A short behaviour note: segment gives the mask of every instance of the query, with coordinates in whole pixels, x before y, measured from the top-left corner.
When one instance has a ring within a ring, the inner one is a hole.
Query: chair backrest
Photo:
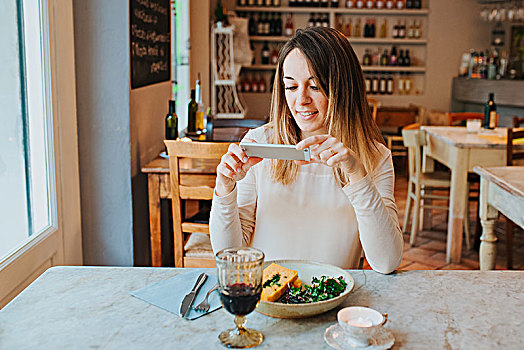
[[[249,130],[263,125],[267,123],[267,120],[238,118],[230,119],[223,119],[209,118],[206,125],[206,140],[211,141],[217,141],[236,142],[240,141]]]
[[[170,175],[170,193],[172,202],[175,267],[184,267],[184,232],[194,232],[209,233],[209,229],[207,224],[188,223],[183,223],[184,217],[182,210],[182,199],[209,200],[213,199],[213,194],[216,178],[216,174],[205,173],[199,174],[192,174],[189,176],[181,176],[180,169],[180,161],[188,159],[195,162],[199,161],[204,163],[208,160],[216,160],[217,165],[219,160],[227,151],[230,143],[198,142],[191,142],[176,140],[164,140],[169,155]]]
[[[518,118],[520,117],[514,116],[512,120],[513,120],[513,127],[517,128],[519,127],[524,126],[524,117]]]
[[[415,123],[407,126],[402,129],[402,134],[404,146],[408,148],[408,164],[409,172],[410,176],[418,177],[422,170],[422,152],[421,147],[427,144],[426,138],[425,131],[420,129],[420,123]]]
[[[372,109],[372,119],[376,121],[377,114],[378,108],[378,102],[376,99],[367,97],[369,98],[367,98],[368,103]]]
[[[449,123],[450,126],[457,125],[459,125],[456,123],[469,120],[480,120],[481,122],[484,120],[484,116],[482,113],[470,112],[458,112],[456,113],[448,113]],[[497,125],[498,123],[498,116],[497,118]]]
[[[524,159],[524,150],[520,149],[516,149],[515,147],[514,141],[518,139],[524,139],[524,129],[519,129],[507,128],[507,165],[510,166],[515,165],[515,160]]]

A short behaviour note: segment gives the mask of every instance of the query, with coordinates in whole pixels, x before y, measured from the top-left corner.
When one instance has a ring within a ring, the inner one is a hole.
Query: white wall
[[[84,265],[108,265],[129,266],[133,265],[131,173],[130,106],[129,75],[129,0],[74,0],[75,46],[79,156]]]

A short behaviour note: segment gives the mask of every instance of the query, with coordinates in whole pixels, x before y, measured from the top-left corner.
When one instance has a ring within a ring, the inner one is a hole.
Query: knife
[[[190,309],[191,306],[200,288],[204,283],[207,279],[207,277],[208,277],[206,273],[202,273],[198,278],[193,288],[190,293],[185,296],[181,304],[180,311],[180,313],[182,317],[186,317],[186,315]]]

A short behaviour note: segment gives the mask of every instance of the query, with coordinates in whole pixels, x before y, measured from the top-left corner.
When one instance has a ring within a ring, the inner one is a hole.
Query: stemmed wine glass
[[[258,249],[247,247],[240,247],[236,248],[227,248],[220,251],[216,254],[216,261],[218,281],[221,302],[226,310],[230,313],[235,315],[235,320],[236,328],[224,331],[219,334],[219,339],[224,346],[231,348],[249,348],[257,345],[261,343],[263,339],[263,334],[255,330],[245,328],[245,316],[253,311],[259,302],[262,290],[262,284],[264,253]]]

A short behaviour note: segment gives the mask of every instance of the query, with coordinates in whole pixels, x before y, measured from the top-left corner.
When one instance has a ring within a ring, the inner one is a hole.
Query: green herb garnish
[[[278,274],[275,274],[263,284],[263,288],[270,287],[274,285],[276,285],[280,286],[280,284],[278,283],[280,280],[280,274],[276,273]]]
[[[311,303],[331,299],[341,294],[346,288],[347,284],[343,277],[335,278],[323,276],[321,278],[313,277],[311,285],[305,285],[301,288],[297,288],[290,286],[289,287],[281,301],[283,303],[291,304],[306,303]]]

